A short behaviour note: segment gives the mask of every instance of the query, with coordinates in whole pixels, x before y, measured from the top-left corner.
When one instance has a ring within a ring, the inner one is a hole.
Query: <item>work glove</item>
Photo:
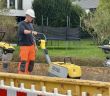
[[[34,35],[37,35],[39,33],[35,31],[32,31],[33,36]]]

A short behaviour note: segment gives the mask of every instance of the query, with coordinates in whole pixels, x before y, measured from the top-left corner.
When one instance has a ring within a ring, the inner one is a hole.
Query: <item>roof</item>
[[[98,4],[99,4],[99,0],[75,0],[77,1],[73,2],[74,5],[74,3],[79,5],[80,6],[85,9],[96,8],[97,8]]]

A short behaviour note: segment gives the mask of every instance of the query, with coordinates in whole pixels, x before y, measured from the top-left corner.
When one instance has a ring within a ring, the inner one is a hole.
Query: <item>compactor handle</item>
[[[2,39],[3,39],[5,35],[5,31],[0,31],[0,41],[2,41]]]
[[[67,63],[69,61],[72,65],[72,58],[70,57],[65,57],[64,59],[64,63]]]
[[[35,40],[43,40],[47,41],[46,35],[43,33],[38,32],[38,34],[36,35],[34,35]]]
[[[37,35],[33,35],[34,39],[36,43],[36,45],[40,46],[41,42],[43,45],[44,46],[44,42],[43,44],[44,41],[46,44],[47,40],[46,35],[43,33],[38,32]],[[43,48],[44,48],[44,47],[43,47]]]

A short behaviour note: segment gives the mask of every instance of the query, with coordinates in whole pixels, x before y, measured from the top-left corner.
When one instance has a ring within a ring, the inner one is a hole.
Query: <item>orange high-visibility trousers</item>
[[[35,59],[35,45],[30,45],[32,46],[20,46],[20,61],[18,65],[18,73],[21,74],[29,74],[30,70],[29,72],[29,67],[33,67],[32,68],[31,70],[32,70],[34,65],[32,65],[34,64],[30,65],[31,63],[30,62],[34,63]],[[22,68],[23,66],[23,71],[21,70],[21,66]],[[23,63],[25,64],[22,66],[22,62]]]

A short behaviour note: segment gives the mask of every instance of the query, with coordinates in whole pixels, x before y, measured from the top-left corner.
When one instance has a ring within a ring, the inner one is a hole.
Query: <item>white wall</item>
[[[23,0],[23,10],[18,10],[17,7],[17,0],[15,0],[16,2],[15,9],[9,9],[11,10],[7,13],[6,14],[6,15],[13,16],[25,16],[25,11],[30,8],[32,8],[32,4],[33,0]],[[7,0],[7,8],[11,8],[9,6],[9,0]]]
[[[31,8],[32,8],[32,4],[33,0],[23,0],[23,9],[25,10]]]
[[[6,13],[6,15],[11,16],[25,16],[25,10],[20,10],[10,9],[8,13]]]

